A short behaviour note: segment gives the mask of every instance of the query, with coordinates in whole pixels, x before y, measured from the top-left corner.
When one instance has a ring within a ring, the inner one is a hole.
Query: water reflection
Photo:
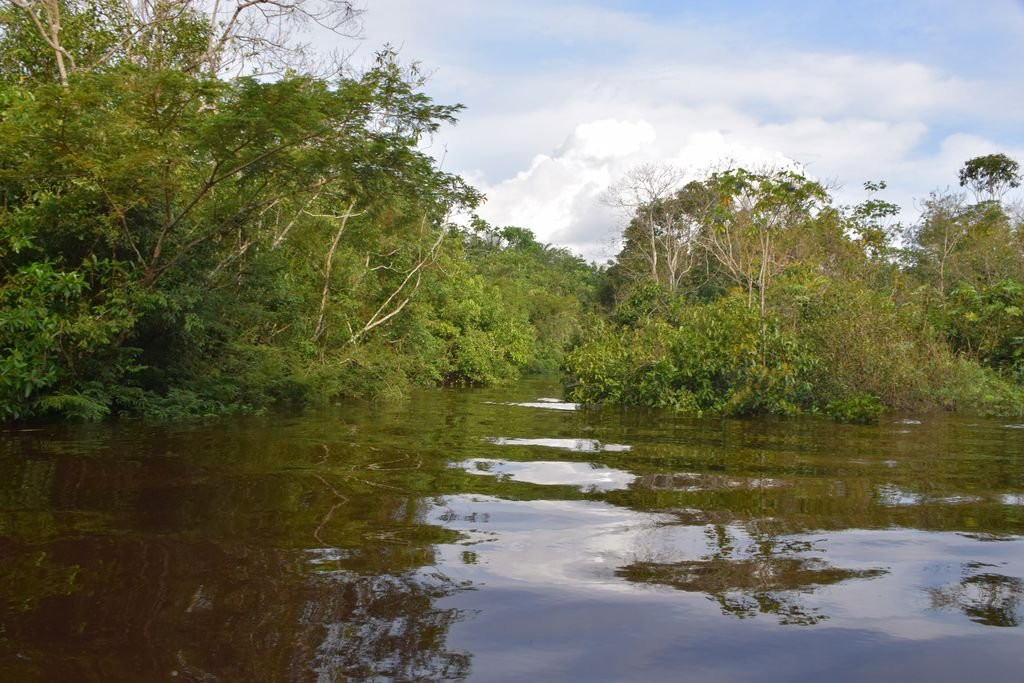
[[[562,485],[578,487],[588,491],[607,491],[626,488],[637,477],[630,473],[605,466],[592,463],[537,461],[516,462],[484,458],[473,458],[454,465],[470,473],[490,475],[507,480],[519,481],[543,485]]]
[[[486,439],[491,444],[502,446],[536,446],[561,449],[579,452],[625,452],[631,449],[630,445],[608,443],[604,444],[595,439],[571,439],[549,438],[522,438],[490,437]]]
[[[306,604],[299,621],[304,627],[321,634],[307,664],[321,681],[334,681],[343,678],[386,680],[456,680],[464,678],[469,672],[471,657],[469,653],[448,651],[444,645],[448,629],[463,616],[458,609],[435,609],[434,602],[454,590],[450,582],[438,573],[428,577],[398,576],[364,576],[338,572],[321,577],[324,591],[331,599],[311,601]],[[306,666],[295,666],[292,670],[301,670]]]
[[[511,402],[504,405],[532,408],[539,408],[548,410],[575,411],[581,407],[578,403],[566,402],[559,399],[542,397],[531,401],[515,402]]]
[[[548,385],[509,390],[431,392],[404,404],[352,404],[318,415],[167,424],[60,425],[0,436],[0,669],[8,680],[382,680],[533,679],[703,680],[744,678],[736,662],[756,659],[758,677],[788,681],[812,658],[817,672],[833,673],[840,660],[851,678],[936,678],[923,662],[940,662],[939,674],[974,661],[972,675],[1011,677],[1018,671],[1024,585],[1024,432],[994,421],[935,416],[921,429],[912,423],[857,427],[818,422],[693,420],[649,410],[583,410],[550,398]],[[851,662],[874,662],[884,670],[857,669]]]
[[[434,564],[436,544],[455,540],[455,533],[422,523],[428,502],[402,494],[396,476],[418,472],[416,459],[374,447],[351,452],[336,443],[294,447],[255,438],[235,447],[236,456],[218,448],[209,458],[154,458],[113,448],[109,454],[81,457],[46,457],[35,448],[0,461],[9,476],[0,483],[0,572],[5,589],[0,607],[0,666],[6,680],[306,680],[305,671],[324,681],[346,679],[430,680],[459,679],[468,673],[470,654],[445,647],[445,633],[462,613],[435,607],[436,600],[466,587],[435,571],[422,571]],[[275,465],[269,470],[257,463],[267,456]],[[327,539],[331,547],[309,546]]]
[[[963,566],[963,576],[958,583],[929,589],[929,595],[934,609],[959,609],[972,621],[988,626],[1011,627],[1020,626],[1024,617],[1024,580],[1018,577],[996,573],[997,566],[978,562],[970,562]]]
[[[474,553],[473,567],[463,567],[460,574],[487,585],[510,583],[520,585],[549,586],[586,586],[592,589],[622,591],[622,582],[615,577],[616,568],[626,563],[660,525],[670,521],[666,516],[635,512],[595,501],[569,501],[547,500],[514,501],[479,495],[454,495],[441,500],[431,518],[463,534],[462,546],[440,550],[446,557],[455,558],[458,551],[471,546]]]
[[[8,680],[151,680],[180,676],[187,680],[261,680],[290,678],[295,672],[316,671],[320,680],[381,677],[393,680],[444,679],[466,673],[470,655],[446,648],[444,634],[461,613],[433,607],[437,598],[462,588],[440,575],[379,575],[337,571],[309,575],[291,552],[262,552],[258,556],[244,550],[156,538],[118,541],[93,539],[60,542],[43,552],[7,547],[0,568],[9,586],[3,611],[3,638],[0,644]]]
[[[674,562],[638,561],[618,569],[617,574],[630,581],[667,586],[679,590],[704,594],[720,606],[723,613],[742,618],[763,614],[776,615],[780,624],[814,625],[830,617],[821,609],[804,605],[802,599],[817,587],[834,584],[854,578],[871,578],[885,575],[885,569],[844,569],[833,566],[818,556],[801,556],[807,553],[821,553],[812,542],[789,538],[774,538],[770,534],[754,530],[717,525],[707,527],[706,531],[712,551],[698,559]]]
[[[719,474],[685,473],[667,473],[665,474],[648,474],[637,478],[636,485],[641,488],[663,491],[690,492],[739,489],[748,490],[756,489],[761,490],[787,486],[787,481],[773,478],[754,478],[727,476]]]

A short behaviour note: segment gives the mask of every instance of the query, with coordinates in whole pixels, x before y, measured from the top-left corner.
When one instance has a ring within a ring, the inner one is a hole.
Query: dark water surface
[[[620,681],[1022,680],[1024,655],[1024,426],[1005,420],[934,416],[864,427],[817,421],[702,421],[642,410],[581,410],[545,397],[557,395],[550,384],[526,382],[510,390],[432,391],[398,405],[349,404],[317,415],[154,424],[129,422],[0,433],[0,681],[314,681],[377,680]]]

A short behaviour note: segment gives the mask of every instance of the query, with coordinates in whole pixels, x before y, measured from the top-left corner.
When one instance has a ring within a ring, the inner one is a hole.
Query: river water
[[[947,415],[885,420],[878,426],[845,426],[817,420],[703,420],[638,409],[585,410],[559,401],[551,383],[524,382],[510,389],[427,391],[399,404],[346,404],[314,414],[156,424],[130,421],[0,432],[0,681],[276,681],[414,680],[549,681],[905,681],[1020,680],[1024,657],[1024,423]]]

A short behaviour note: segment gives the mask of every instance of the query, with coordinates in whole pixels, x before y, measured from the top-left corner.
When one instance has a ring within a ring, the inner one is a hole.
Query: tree
[[[308,45],[295,40],[295,35],[308,25],[313,25],[340,36],[356,36],[359,31],[359,19],[363,12],[352,0],[216,0],[201,5],[212,28],[201,63],[213,74],[229,71],[242,73],[248,68],[258,72],[280,74],[300,66],[306,70],[315,69]],[[179,0],[179,2],[195,2],[195,0]]]
[[[907,250],[911,270],[925,282],[934,286],[942,298],[958,283],[966,283],[974,287],[986,287],[1006,278],[1016,278],[1022,275],[1020,263],[1020,245],[1015,237],[1011,220],[997,202],[988,202],[970,205],[962,194],[934,194],[925,202],[920,224],[909,231],[909,246]]]
[[[710,217],[716,206],[716,197],[706,184],[694,180],[679,188],[683,173],[668,166],[644,165],[635,168],[610,190],[611,203],[627,211],[631,218],[623,233],[623,247],[618,256],[619,270],[634,283],[646,280],[659,284],[672,294],[678,292],[702,255],[699,245],[700,234],[710,222]]]
[[[309,25],[343,36],[357,36],[362,11],[349,0],[0,0],[0,52],[8,53],[0,61],[10,73],[25,78],[47,78],[51,72],[48,63],[39,63],[40,52],[49,52],[58,80],[65,88],[75,73],[90,73],[128,63],[150,69],[176,68],[189,73],[204,71],[209,75],[232,74],[282,75],[289,73],[336,75],[340,69],[340,59],[334,54],[324,69],[319,71],[316,58],[307,45],[297,39]]]
[[[998,201],[1011,189],[1019,187],[1021,182],[1020,166],[1018,162],[1001,153],[997,153],[973,158],[965,162],[959,173],[959,183],[961,187],[969,187],[978,200]]]
[[[849,230],[864,255],[873,259],[883,259],[889,255],[892,249],[892,241],[894,236],[900,233],[901,225],[894,219],[900,214],[900,207],[893,203],[874,196],[848,210]],[[868,181],[863,184],[865,190],[872,193],[877,193],[887,188],[885,181]]]
[[[97,25],[90,44],[82,12],[116,7],[116,3],[60,3],[62,25],[73,26],[63,45],[74,58],[64,78],[54,77],[52,49],[44,46],[24,9],[5,14],[0,44],[19,48],[0,57],[18,67],[19,80],[0,79],[0,295],[5,325],[0,338],[0,415],[23,415],[44,409],[48,399],[90,400],[95,415],[115,404],[141,404],[140,392],[167,394],[187,386],[224,404],[239,401],[241,376],[248,373],[282,396],[306,363],[342,368],[360,353],[357,346],[381,344],[437,260],[451,210],[475,207],[481,195],[420,151],[420,141],[453,120],[460,107],[436,104],[420,90],[424,81],[386,49],[363,74],[329,80],[297,72],[274,79],[222,78],[218,69],[203,68],[210,31],[233,31],[230,24],[215,26],[190,3],[132,4],[155,12],[134,19],[153,41],[118,44],[121,28]],[[231,40],[219,41],[218,54],[230,53]],[[307,5],[297,2],[274,6],[297,11]],[[165,13],[176,6],[181,11],[176,24]]]
[[[75,62],[74,58],[65,46],[62,34],[62,8],[59,0],[7,0],[10,6],[22,13],[23,17],[27,19],[35,33],[35,37],[41,40],[52,53],[61,86],[67,87],[69,70],[75,68]]]
[[[933,279],[940,296],[944,298],[947,287],[949,265],[959,247],[967,238],[970,228],[964,209],[963,195],[942,195],[933,193],[926,202],[921,224],[911,232],[911,256],[914,267],[928,279]]]
[[[629,223],[625,231],[626,250],[634,254],[646,276],[656,283],[659,279],[659,264],[668,225],[671,221],[671,214],[665,205],[682,180],[683,174],[679,169],[663,164],[642,164],[632,169],[608,190],[605,200],[608,204],[621,210],[629,217]],[[637,277],[642,273],[634,272],[633,277]]]
[[[663,273],[661,279],[671,293],[681,289],[684,279],[696,265],[701,256],[700,239],[707,228],[717,207],[717,198],[707,185],[693,180],[658,207],[658,213],[663,216],[662,227],[657,236],[658,247],[663,254]]]
[[[706,182],[717,198],[711,225],[702,233],[703,246],[731,279],[745,291],[748,305],[755,306],[755,297],[762,317],[767,314],[767,292],[774,278],[795,262],[798,249],[811,242],[808,237],[814,217],[829,201],[827,191],[819,184],[791,171],[783,170],[751,172],[741,168],[721,173],[715,173]]]

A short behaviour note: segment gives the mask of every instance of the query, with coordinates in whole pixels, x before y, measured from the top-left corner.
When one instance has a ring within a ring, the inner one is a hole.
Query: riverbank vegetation
[[[846,420],[872,420],[882,409],[959,409],[1018,413],[1024,405],[1024,277],[1022,212],[1001,200],[1021,180],[1017,162],[998,154],[969,160],[958,178],[965,191],[932,195],[914,226],[897,225],[898,207],[884,200],[884,183],[868,183],[869,199],[854,207],[836,206],[827,188],[792,170],[724,170],[687,182],[669,168],[637,168],[612,195],[630,217],[617,259],[599,268],[564,250],[539,243],[528,229],[452,219],[471,214],[484,197],[423,151],[432,134],[455,121],[461,107],[432,102],[420,73],[387,48],[360,71],[340,62],[314,64],[289,32],[306,20],[342,34],[354,32],[359,13],[348,2],[224,3],[218,15],[194,0],[159,2],[11,0],[0,6],[0,420],[57,415],[95,419],[120,414],[166,417],[252,411],[327,401],[339,396],[398,397],[414,386],[499,383],[527,373],[564,371],[569,397],[587,403],[618,402],[721,415],[827,413]]]
[[[884,200],[885,183],[866,183],[869,199],[854,207],[836,206],[827,188],[793,171],[728,169],[682,185],[671,169],[653,166],[637,168],[617,189],[615,200],[633,210],[620,255],[608,274],[612,310],[609,316],[592,320],[586,339],[565,361],[569,397],[586,403],[613,402],[674,408],[688,413],[734,415],[824,413],[845,421],[872,421],[886,408],[915,411],[945,408],[1019,415],[1024,407],[1024,260],[1024,228],[1019,208],[1006,205],[1000,199],[1021,181],[1018,164],[1002,154],[968,160],[960,175],[961,185],[972,193],[952,192],[931,195],[918,222],[906,228],[895,221],[900,208]]]
[[[460,107],[434,103],[422,90],[422,76],[387,49],[365,70],[315,71],[286,40],[290,22],[312,19],[344,33],[358,17],[348,2],[317,3],[326,13],[310,17],[313,3],[235,3],[236,13],[208,15],[202,2],[23,1],[3,5],[0,56],[0,420],[55,413],[92,418],[119,413],[165,416],[258,410],[274,404],[301,404],[342,395],[396,396],[415,384],[498,382],[527,370],[556,369],[575,328],[594,269],[566,251],[541,245],[527,231],[495,229],[480,222],[460,229],[449,218],[478,206],[482,196],[423,152],[423,144],[441,126],[453,123]],[[226,77],[240,70],[260,75]]]

